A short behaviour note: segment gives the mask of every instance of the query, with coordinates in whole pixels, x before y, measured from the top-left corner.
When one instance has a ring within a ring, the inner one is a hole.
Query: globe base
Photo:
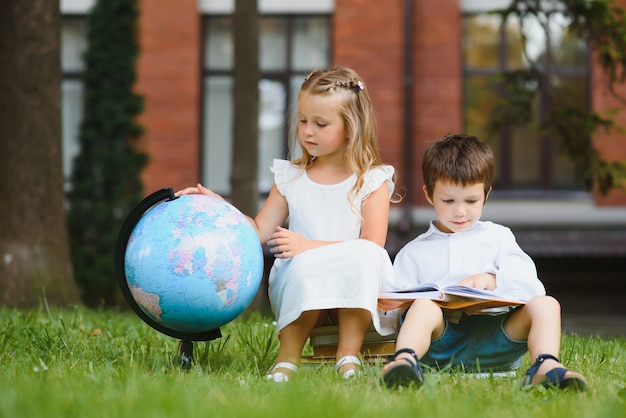
[[[194,361],[193,356],[193,341],[188,341],[182,340],[179,342],[177,356],[175,362],[184,370],[189,370],[192,366]]]

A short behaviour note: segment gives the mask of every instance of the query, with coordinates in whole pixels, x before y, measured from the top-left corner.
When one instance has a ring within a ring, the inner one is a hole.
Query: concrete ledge
[[[573,199],[511,199],[495,198],[489,200],[485,206],[482,219],[491,221],[507,226],[513,230],[521,247],[533,257],[626,257],[626,207],[600,207],[595,205],[592,199],[577,198]],[[426,230],[430,221],[436,217],[432,207],[415,207],[408,210],[397,205],[390,211],[390,230],[386,247],[393,257],[401,247],[413,238]],[[412,224],[407,231],[406,218],[411,215]]]
[[[538,199],[534,200],[528,199],[489,199],[484,208],[482,219],[491,221],[511,227],[532,226],[604,226],[620,226],[626,228],[626,207],[622,206],[616,207],[599,207],[590,199]],[[434,210],[429,206],[410,208],[412,218],[414,225],[427,225],[429,221],[435,217]],[[390,211],[390,224],[399,225],[405,215],[405,209],[397,205]]]

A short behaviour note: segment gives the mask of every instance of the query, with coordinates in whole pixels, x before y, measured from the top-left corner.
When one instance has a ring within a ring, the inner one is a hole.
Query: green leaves
[[[554,138],[560,150],[564,152],[575,165],[587,188],[595,188],[604,195],[614,189],[626,190],[626,162],[613,161],[599,153],[594,146],[593,139],[598,133],[607,134],[618,133],[623,135],[626,130],[615,121],[620,109],[614,109],[602,114],[576,106],[570,98],[571,94],[561,75],[568,69],[558,68],[557,60],[550,61],[550,68],[545,68],[546,63],[544,53],[534,58],[527,51],[524,55],[528,68],[503,71],[497,80],[502,88],[504,98],[492,116],[490,122],[490,129],[494,132],[504,128],[520,125],[531,125],[543,136]],[[565,32],[584,39],[593,49],[593,55],[605,74],[606,88],[618,102],[626,105],[626,99],[616,91],[616,86],[626,81],[626,12],[612,0],[566,0],[546,2],[541,0],[513,0],[508,8],[492,12],[501,16],[504,21],[510,18],[520,21],[520,29],[525,51],[529,48],[525,42],[524,27],[526,22],[538,22],[533,30],[544,30],[546,39],[550,39],[550,26],[556,24],[567,26]],[[550,51],[555,55],[559,51]]]

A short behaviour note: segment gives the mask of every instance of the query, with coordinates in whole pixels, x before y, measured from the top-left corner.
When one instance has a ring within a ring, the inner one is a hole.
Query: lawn
[[[519,390],[521,374],[529,365],[527,357],[518,377],[469,378],[461,373],[427,373],[427,382],[422,389],[387,390],[379,384],[380,364],[365,365],[363,377],[349,383],[338,378],[331,366],[305,368],[289,384],[274,384],[263,380],[264,373],[274,360],[277,344],[272,319],[250,312],[221,328],[223,337],[211,342],[195,342],[194,347],[195,363],[189,371],[182,370],[174,361],[179,341],[154,331],[131,312],[97,311],[83,308],[49,309],[43,307],[38,310],[0,310],[0,417],[343,417],[560,417],[626,417],[626,337],[607,339],[564,334],[561,355],[562,362],[586,376],[589,387],[585,393],[570,393],[533,388],[526,391]]]

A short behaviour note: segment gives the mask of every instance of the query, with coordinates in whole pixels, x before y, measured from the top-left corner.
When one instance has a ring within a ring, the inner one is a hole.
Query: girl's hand
[[[309,244],[309,240],[303,237],[299,234],[291,231],[288,229],[278,226],[275,232],[270,235],[267,242],[271,253],[277,258],[291,258],[311,248]]]
[[[494,274],[488,273],[480,273],[469,276],[457,283],[459,285],[485,290],[494,290],[496,287],[496,278]]]
[[[210,196],[223,200],[225,199],[223,197],[215,193],[211,190],[205,187],[199,183],[194,187],[188,187],[184,189],[180,190],[175,193],[175,197],[179,197],[184,195],[199,194]]]

